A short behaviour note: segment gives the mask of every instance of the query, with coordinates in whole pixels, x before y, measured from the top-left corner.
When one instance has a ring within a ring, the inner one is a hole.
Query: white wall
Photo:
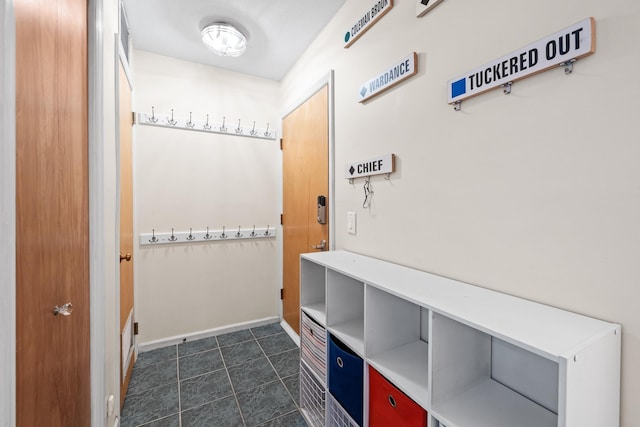
[[[274,226],[279,223],[278,189],[280,184],[281,152],[276,141],[144,126],[134,126],[134,174],[135,246],[141,232],[183,230],[226,229]],[[275,239],[264,239],[163,246],[136,246],[135,250],[136,286],[136,318],[140,326],[139,344],[199,333],[234,324],[279,316],[279,258]],[[278,83],[140,51],[134,51],[134,112],[150,112],[153,105],[157,114],[175,112],[175,117],[185,118],[193,111],[193,120],[203,120],[208,113],[211,123],[219,125],[225,115],[228,129],[235,129],[240,118],[242,125],[264,129],[268,122],[273,130],[278,121]]]
[[[415,1],[396,1],[393,10],[348,49],[343,49],[343,34],[372,2],[368,0],[351,0],[341,10],[282,82],[281,106],[287,106],[330,69],[335,69],[336,247],[359,252],[618,323],[623,324],[622,426],[640,426],[640,364],[640,318],[637,314],[640,241],[640,148],[637,121],[640,84],[636,76],[640,61],[640,4],[634,1],[546,0],[514,3],[504,0],[477,2],[446,0],[423,18],[415,18]],[[464,102],[459,113],[446,103],[447,80],[590,16],[596,19],[597,53],[576,63],[572,75],[565,75],[561,67],[513,84],[511,96],[496,90]],[[357,92],[363,83],[413,50],[419,54],[419,75],[364,105],[359,104]],[[374,192],[372,208],[363,210],[362,179],[350,186],[341,171],[345,163],[389,153],[397,154],[397,171],[388,182],[381,177],[371,179]],[[358,212],[358,235],[346,234],[346,211]]]

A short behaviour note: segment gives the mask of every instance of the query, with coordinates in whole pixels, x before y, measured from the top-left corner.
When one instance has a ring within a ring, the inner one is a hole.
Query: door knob
[[[71,314],[73,310],[73,306],[71,303],[67,303],[61,306],[55,306],[53,310],[53,314],[56,315],[61,314],[59,315],[67,316],[71,315]]]
[[[126,253],[128,254],[124,255],[121,253],[120,254],[120,262],[124,261],[122,260],[131,261],[132,256],[131,253]]]
[[[321,241],[320,245],[314,245],[310,247],[314,249],[322,250],[322,251],[326,249],[326,240],[321,240]]]

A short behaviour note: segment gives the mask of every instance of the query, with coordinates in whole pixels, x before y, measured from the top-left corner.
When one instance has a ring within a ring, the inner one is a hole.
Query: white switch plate
[[[356,213],[354,212],[347,212],[347,233],[355,235],[356,233]]]

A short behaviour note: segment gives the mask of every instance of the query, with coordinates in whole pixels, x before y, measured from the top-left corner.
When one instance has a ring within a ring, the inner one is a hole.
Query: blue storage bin
[[[332,335],[330,335],[329,354],[329,389],[331,393],[340,404],[355,421],[361,426],[363,421],[363,360],[346,346]]]

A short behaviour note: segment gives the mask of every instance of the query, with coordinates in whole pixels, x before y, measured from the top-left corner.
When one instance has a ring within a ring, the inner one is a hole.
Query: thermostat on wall
[[[441,2],[443,0],[417,0],[416,12],[417,16],[417,17],[421,17],[425,15]]]

